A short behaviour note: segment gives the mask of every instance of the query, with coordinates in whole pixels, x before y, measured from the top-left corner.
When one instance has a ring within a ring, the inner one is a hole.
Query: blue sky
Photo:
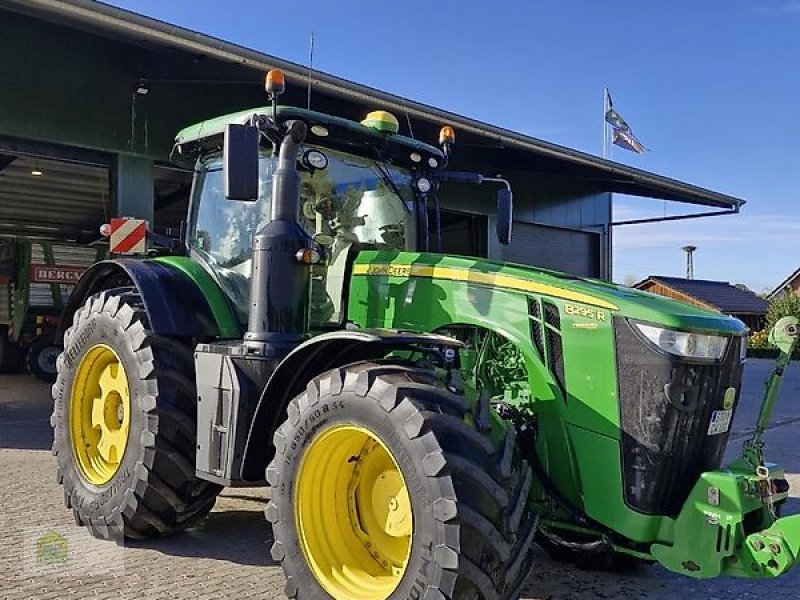
[[[656,2],[567,0],[498,2],[408,0],[404,2],[247,0],[168,2],[161,0],[123,0],[110,3],[301,63],[307,62],[310,30],[315,35],[315,67],[348,79],[597,155],[601,150],[602,89],[609,86],[617,108],[651,152],[640,156],[615,148],[613,159],[749,200],[740,215],[653,225],[622,227],[615,229],[615,279],[653,274],[682,275],[684,259],[680,246],[695,243],[695,277],[745,283],[757,292],[774,286],[799,265],[800,184],[800,0],[720,0]],[[679,204],[616,196],[616,218],[656,216],[687,210]]]

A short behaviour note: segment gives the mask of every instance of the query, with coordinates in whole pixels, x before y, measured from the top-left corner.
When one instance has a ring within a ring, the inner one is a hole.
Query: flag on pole
[[[639,154],[643,153],[647,150],[635,136],[629,131],[618,131],[614,130],[612,138],[612,143],[623,148]]]
[[[609,92],[606,90],[606,104],[605,121],[612,127],[612,143],[625,149],[641,154],[647,150],[641,142],[636,137],[633,133],[629,125],[624,119],[613,107],[613,103]]]

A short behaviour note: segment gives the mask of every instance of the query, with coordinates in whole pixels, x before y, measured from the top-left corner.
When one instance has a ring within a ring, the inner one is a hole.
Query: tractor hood
[[[497,262],[479,259],[424,253],[364,251],[359,254],[353,274],[407,277],[422,277],[464,282],[518,292],[547,296],[565,301],[605,309],[613,314],[640,321],[653,323],[676,329],[744,336],[746,328],[742,322],[724,314],[653,294],[602,281],[519,264]]]

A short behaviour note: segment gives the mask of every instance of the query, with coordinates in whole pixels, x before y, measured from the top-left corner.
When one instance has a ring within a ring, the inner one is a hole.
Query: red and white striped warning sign
[[[110,252],[120,254],[144,254],[146,251],[146,239],[147,223],[145,220],[128,218],[112,218],[110,222],[111,229],[110,238]]]

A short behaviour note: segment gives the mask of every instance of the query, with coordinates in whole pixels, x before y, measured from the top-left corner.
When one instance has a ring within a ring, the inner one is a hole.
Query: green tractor
[[[761,437],[783,368],[772,378],[757,434],[734,465],[719,469],[740,391],[746,328],[734,318],[610,284],[519,265],[437,253],[437,188],[446,180],[496,185],[498,237],[505,244],[511,235],[512,198],[505,181],[446,170],[454,133],[445,126],[438,148],[397,134],[397,120],[385,112],[372,113],[361,123],[277,104],[283,76],[271,71],[267,82],[273,105],[205,121],[178,133],[173,157],[196,170],[185,240],[150,239],[166,251],[148,258],[124,257],[97,263],[83,275],[67,305],[52,417],[59,481],[77,522],[104,539],[151,538],[180,531],[208,514],[223,486],[270,486],[266,515],[275,535],[270,554],[285,570],[287,596],[300,599],[517,598],[532,568],[535,541],[558,559],[617,567],[650,561],[691,577],[776,577],[795,565],[800,547],[798,517],[777,517],[789,491],[781,467],[763,462]],[[792,322],[777,333],[788,357],[797,327]]]

